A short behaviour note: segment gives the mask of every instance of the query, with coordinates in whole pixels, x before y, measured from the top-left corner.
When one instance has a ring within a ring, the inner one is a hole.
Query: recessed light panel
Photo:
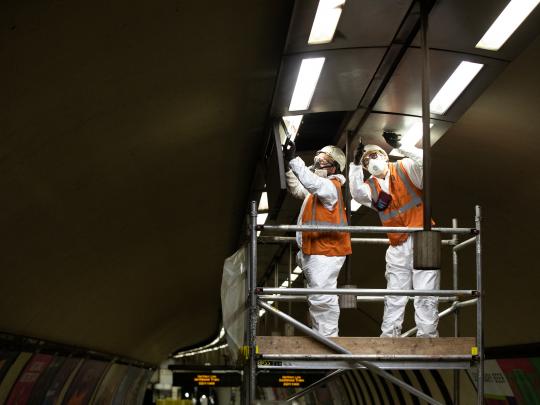
[[[462,61],[433,99],[430,104],[431,113],[442,115],[446,113],[449,108],[461,94],[483,67],[485,65],[477,63]]]
[[[342,7],[345,2],[344,0],[320,0],[318,6],[308,41],[308,44],[312,45],[328,43],[332,41],[342,12]]]
[[[540,0],[512,0],[501,13],[476,45],[476,48],[478,48],[495,51],[499,50],[508,39],[521,24],[540,2]]]
[[[289,111],[299,111],[308,109],[325,60],[324,56],[319,58],[310,58],[302,60],[299,73],[297,79],[289,108]]]

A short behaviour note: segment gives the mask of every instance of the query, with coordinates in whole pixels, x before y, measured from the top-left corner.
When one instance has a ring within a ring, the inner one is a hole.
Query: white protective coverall
[[[335,207],[338,201],[337,189],[330,179],[337,178],[343,185],[346,180],[342,174],[331,175],[326,178],[320,177],[309,170],[301,158],[297,157],[290,161],[289,166],[291,170],[286,172],[287,188],[294,197],[304,200],[297,222],[301,226],[303,213],[309,194],[315,194],[324,207],[331,210]],[[297,243],[300,250],[297,255],[297,263],[303,271],[307,281],[307,288],[326,289],[332,289],[337,287],[337,279],[341,268],[345,262],[346,256],[307,255],[302,252],[302,233],[297,231],[296,236]],[[312,329],[325,336],[332,337],[338,336],[338,322],[340,312],[337,295],[310,295],[308,299],[310,316]]]
[[[397,246],[389,246],[386,253],[386,269],[385,276],[387,280],[387,289],[401,289],[434,290],[439,289],[440,283],[440,270],[414,270],[413,265],[413,241],[411,236],[405,242]],[[415,313],[415,321],[418,328],[417,337],[438,337],[437,327],[438,323],[438,297],[415,297],[414,301]],[[386,296],[383,319],[381,327],[382,332],[381,337],[400,337],[408,297],[392,296]],[[371,191],[369,185],[364,182],[364,176],[362,166],[351,163],[349,174],[350,189],[352,197],[359,203],[372,208]],[[409,177],[417,188],[422,189],[422,152],[419,148],[403,146],[397,150],[405,156],[402,163]],[[389,170],[384,179],[377,178],[383,192],[393,194]]]

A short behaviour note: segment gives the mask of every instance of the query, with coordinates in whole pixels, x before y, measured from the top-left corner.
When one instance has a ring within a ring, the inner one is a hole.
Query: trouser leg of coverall
[[[406,289],[411,289],[412,285],[411,273],[413,260],[411,244],[409,243],[410,238],[401,245],[395,246],[389,246],[386,253],[386,269],[385,276],[387,280],[387,289],[395,289],[399,290]],[[408,301],[408,296],[385,296],[383,321],[381,327],[382,332],[381,337],[396,337],[400,335],[405,311],[405,307]]]
[[[308,288],[325,289],[332,289],[337,287],[337,280],[339,272],[345,261],[345,256],[305,255],[300,251],[297,256],[297,260],[298,264],[302,269],[306,278]],[[327,337],[338,336],[338,324],[340,312],[337,295],[311,295],[308,298],[311,323],[312,329]]]
[[[440,275],[438,270],[413,270],[413,245],[412,238],[410,237],[401,245],[389,247],[386,254],[386,266],[387,289],[413,289],[424,290],[439,289]],[[415,320],[418,328],[417,337],[437,337],[438,311],[438,297],[415,297]],[[382,332],[381,336],[387,337],[400,335],[407,301],[409,297],[387,296],[385,300],[385,309],[381,328]]]
[[[438,297],[430,296],[421,297],[417,296],[414,300],[415,314],[415,321],[418,328],[417,337],[438,337],[438,333],[437,329],[439,316],[438,315]],[[412,281],[414,290],[438,290],[440,286],[440,270],[413,270]]]

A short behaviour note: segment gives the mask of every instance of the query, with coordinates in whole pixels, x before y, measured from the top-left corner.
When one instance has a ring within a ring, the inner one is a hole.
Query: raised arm
[[[423,151],[420,149],[413,146],[406,146],[402,145],[397,150],[407,158],[402,160],[402,163],[409,176],[411,180],[415,185],[417,187],[421,189],[423,188]]]
[[[286,182],[287,188],[290,194],[294,197],[302,200],[310,194],[306,189],[300,182],[296,176],[292,171],[293,170],[289,170],[285,173],[286,177]]]
[[[422,189],[423,161],[423,151],[417,148],[413,145],[411,146],[403,145],[401,142],[401,135],[393,132],[384,132],[383,136],[387,143],[394,148],[395,148],[407,158],[401,160],[404,167],[412,181],[418,188]]]
[[[366,206],[371,207],[372,205],[371,191],[369,185],[364,182],[364,176],[362,166],[356,164],[351,162],[349,168],[349,184],[351,195],[354,199],[356,201],[361,204]]]
[[[297,179],[308,193],[316,195],[321,202],[325,207],[332,210],[338,199],[337,189],[331,180],[319,176],[309,170],[302,159],[298,157],[296,157],[289,162],[289,166]]]

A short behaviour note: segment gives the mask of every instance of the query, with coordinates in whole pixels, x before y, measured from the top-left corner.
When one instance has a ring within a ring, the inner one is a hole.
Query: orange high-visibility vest
[[[349,232],[302,232],[302,250],[304,254],[312,255],[341,256],[350,255],[352,252]],[[341,184],[338,179],[330,179],[337,189],[338,197],[338,201],[332,210],[325,208],[315,195],[311,194],[306,202],[302,216],[302,224],[307,225],[340,225],[347,226],[346,216],[341,188]]]
[[[410,178],[403,166],[402,162],[389,163],[390,176],[389,187],[389,192],[392,197],[391,204],[383,211],[378,211],[383,226],[394,227],[423,227],[423,213],[422,190],[416,187]],[[381,187],[376,177],[370,177],[366,182],[370,187],[373,202],[377,202]],[[388,233],[388,237],[392,246],[396,246],[405,242],[408,238],[409,234]]]

